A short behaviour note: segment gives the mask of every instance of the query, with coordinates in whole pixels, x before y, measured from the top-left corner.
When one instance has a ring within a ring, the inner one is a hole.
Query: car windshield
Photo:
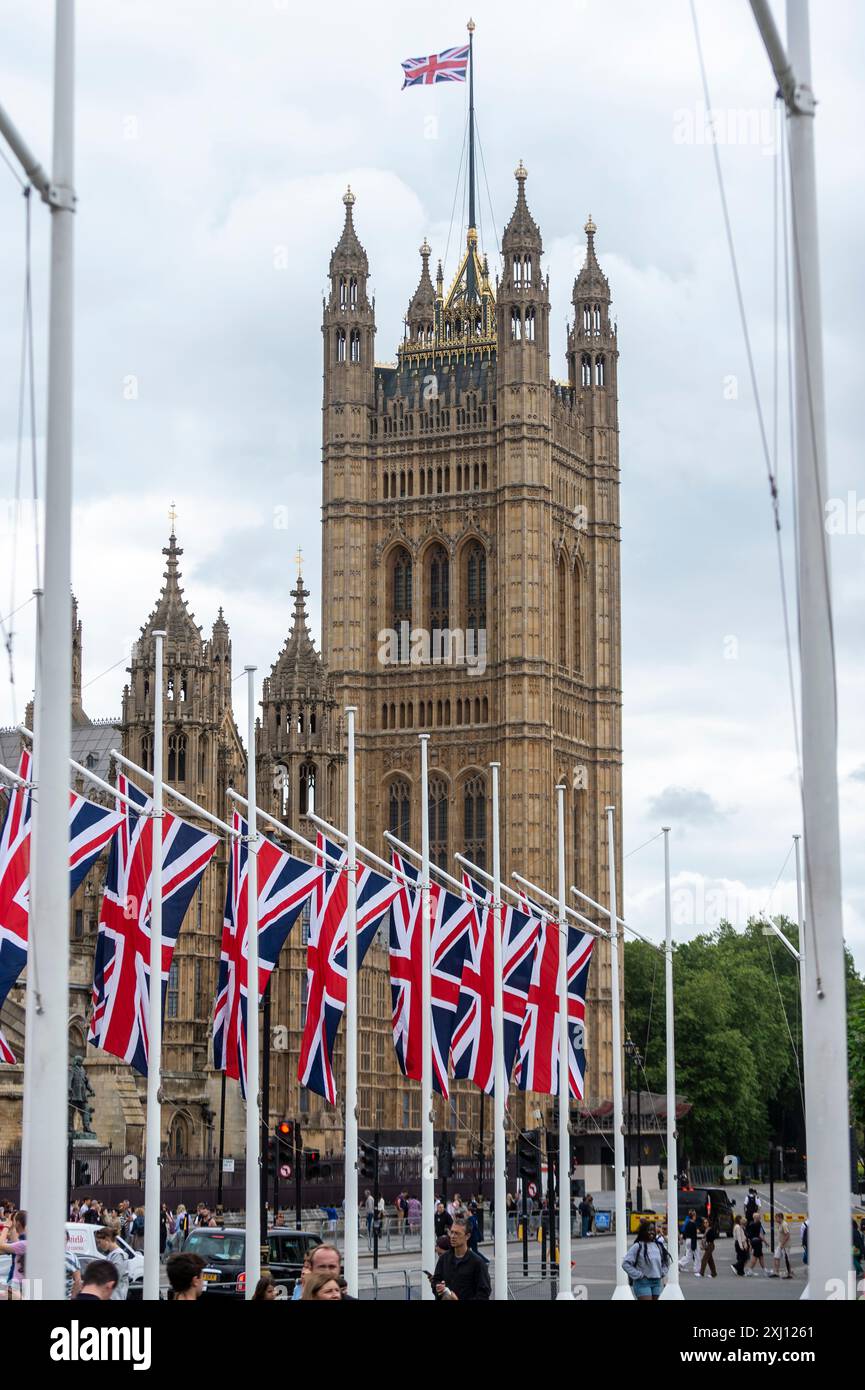
[[[209,1231],[191,1233],[184,1250],[199,1255],[209,1263],[217,1263],[241,1260],[245,1259],[245,1243],[243,1234],[229,1235]]]

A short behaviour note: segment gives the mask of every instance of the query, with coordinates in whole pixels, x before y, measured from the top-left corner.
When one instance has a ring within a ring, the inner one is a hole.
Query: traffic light
[[[307,1179],[317,1179],[320,1175],[320,1151],[317,1149],[310,1149],[305,1152],[305,1173]]]
[[[442,1179],[448,1179],[452,1177],[453,1173],[453,1149],[450,1137],[446,1136],[441,1139],[438,1150],[438,1177]]]
[[[359,1144],[359,1172],[361,1176],[370,1179],[374,1179],[375,1175],[375,1162],[376,1152],[374,1146],[361,1141]]]
[[[275,1133],[276,1139],[281,1149],[293,1152],[296,1145],[295,1125],[292,1121],[284,1119],[275,1124]]]
[[[274,1135],[267,1135],[265,1161],[268,1174],[272,1174],[275,1168],[277,1157],[277,1141]]]
[[[518,1142],[518,1175],[525,1184],[534,1183],[537,1191],[532,1195],[539,1195],[541,1187],[541,1135],[539,1129],[520,1134]]]

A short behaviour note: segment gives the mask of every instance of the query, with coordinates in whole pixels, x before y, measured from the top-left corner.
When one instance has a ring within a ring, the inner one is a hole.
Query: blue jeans
[[[584,1239],[589,1235],[590,1225],[590,1218],[584,1215],[581,1219],[582,1226],[581,1235]]]

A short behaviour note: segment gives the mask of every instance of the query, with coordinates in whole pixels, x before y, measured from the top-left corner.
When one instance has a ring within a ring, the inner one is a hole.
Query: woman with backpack
[[[660,1297],[667,1268],[672,1258],[664,1243],[658,1239],[655,1223],[643,1220],[639,1226],[636,1239],[623,1260],[622,1267],[632,1282],[634,1296],[639,1301],[657,1301]]]

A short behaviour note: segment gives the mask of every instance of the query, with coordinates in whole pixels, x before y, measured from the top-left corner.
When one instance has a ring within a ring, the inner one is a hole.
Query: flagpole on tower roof
[[[475,150],[473,64],[473,36],[475,29],[475,22],[470,18],[467,25],[469,36],[469,227],[473,229],[476,227],[475,186]]]

